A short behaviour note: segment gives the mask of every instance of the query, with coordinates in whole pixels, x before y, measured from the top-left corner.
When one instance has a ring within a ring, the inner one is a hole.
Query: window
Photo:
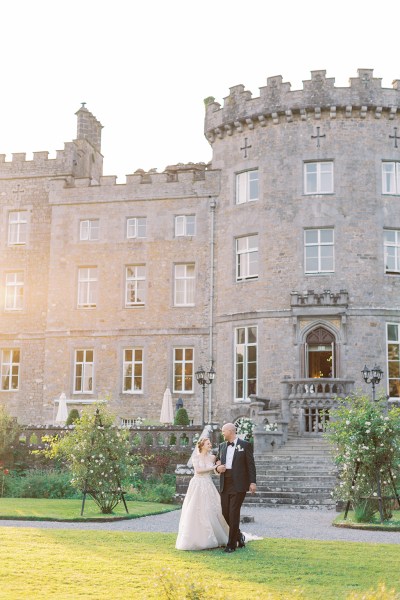
[[[236,239],[236,281],[254,279],[258,279],[258,235],[253,235]]]
[[[27,229],[28,225],[27,216],[27,211],[13,211],[9,213],[8,236],[8,245],[22,245],[27,243]]]
[[[179,264],[175,266],[175,287],[174,302],[175,306],[194,306],[195,278],[195,264]]]
[[[323,273],[329,273],[334,271],[334,229],[309,229],[304,231],[305,270],[305,273],[312,273],[316,274]]]
[[[96,308],[97,288],[97,267],[80,267],[78,270],[78,308]]]
[[[23,272],[14,272],[6,274],[5,289],[5,310],[15,311],[23,309],[24,287],[24,283]]]
[[[133,265],[126,267],[125,304],[126,307],[141,306],[145,305],[145,265]]]
[[[175,217],[175,237],[186,236],[195,236],[195,215],[180,215]]]
[[[257,327],[253,326],[251,327],[245,327],[237,328],[235,332],[235,395],[236,401],[242,401],[248,399],[251,394],[257,394]]]
[[[388,363],[387,368],[388,377],[389,397],[394,398],[400,398],[400,324],[387,324],[387,359]]]
[[[123,393],[138,393],[143,391],[143,349],[132,348],[124,350],[123,375]]]
[[[312,162],[304,164],[304,184],[305,194],[324,194],[333,193],[333,162]]]
[[[174,387],[173,391],[177,393],[184,392],[193,392],[193,360],[194,352],[193,348],[174,348],[174,363],[173,367],[174,373]]]
[[[20,351],[16,349],[3,349],[1,352],[1,390],[6,391],[19,390],[19,380],[20,358]]]
[[[251,170],[236,175],[236,204],[240,204],[244,203],[258,200],[259,194],[259,183],[258,170]]]
[[[99,220],[81,220],[80,223],[80,241],[91,241],[99,239]]]
[[[127,219],[127,239],[140,238],[146,238],[146,217],[134,217]]]
[[[75,354],[74,375],[74,393],[92,393],[93,389],[94,354],[92,350],[76,350]]]
[[[400,194],[400,162],[382,162],[382,193],[395,195]]]
[[[384,230],[384,249],[385,271],[387,273],[400,273],[400,230]]]

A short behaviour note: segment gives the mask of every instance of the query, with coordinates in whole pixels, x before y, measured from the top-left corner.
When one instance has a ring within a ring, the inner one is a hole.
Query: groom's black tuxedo
[[[229,536],[227,549],[236,549],[237,544],[244,545],[241,533],[239,527],[241,506],[251,483],[256,483],[256,472],[252,444],[237,437],[232,463],[231,469],[220,474],[220,489],[222,513],[229,526]],[[226,441],[220,444],[217,458],[224,466],[226,463],[227,449],[228,445]]]
[[[238,437],[232,463],[232,480],[234,488],[238,492],[245,492],[249,491],[250,483],[256,483],[256,471],[252,445],[248,442],[239,438]],[[219,447],[219,452],[216,460],[220,460],[222,464],[226,464],[227,442],[222,442]],[[225,480],[225,473],[220,473],[220,492],[223,492]]]

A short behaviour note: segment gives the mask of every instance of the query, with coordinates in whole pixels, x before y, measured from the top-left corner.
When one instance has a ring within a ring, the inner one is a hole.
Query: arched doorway
[[[332,378],[336,376],[335,353],[335,338],[333,334],[323,327],[319,326],[307,335],[305,347],[305,368],[307,378]]]

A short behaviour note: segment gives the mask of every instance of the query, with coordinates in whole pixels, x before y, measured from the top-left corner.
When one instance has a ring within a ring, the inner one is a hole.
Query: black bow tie
[[[227,446],[235,446],[235,443],[233,442],[229,442],[228,441]]]

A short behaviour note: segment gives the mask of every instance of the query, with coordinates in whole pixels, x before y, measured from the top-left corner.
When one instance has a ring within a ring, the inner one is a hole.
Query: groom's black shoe
[[[226,546],[224,550],[225,553],[231,553],[235,551],[235,548],[234,548],[227,546]]]
[[[241,533],[240,532],[238,539],[238,543],[237,541],[238,548],[242,548],[245,547],[245,536]]]

